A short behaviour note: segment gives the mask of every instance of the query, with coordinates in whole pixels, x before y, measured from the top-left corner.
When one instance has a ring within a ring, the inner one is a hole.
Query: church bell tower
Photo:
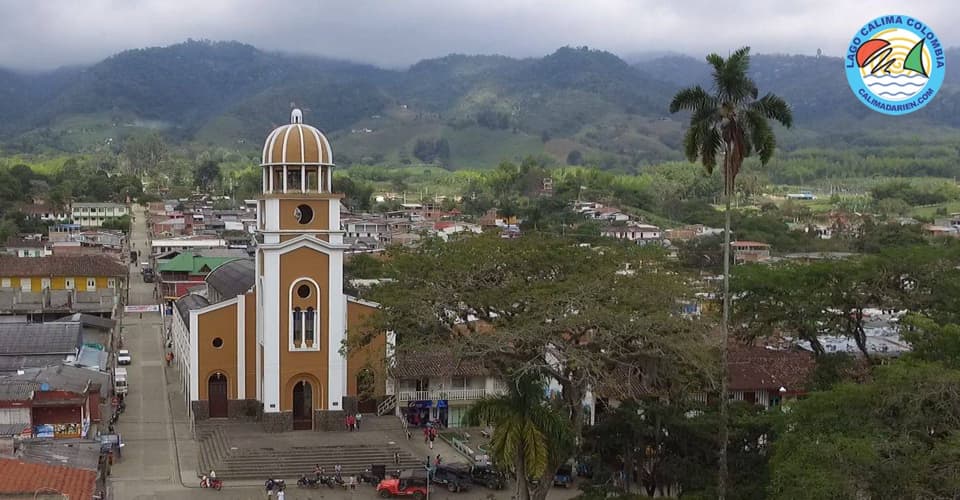
[[[332,193],[333,156],[328,140],[317,128],[304,124],[302,111],[293,109],[289,124],[277,128],[267,137],[262,152],[262,194],[258,201],[258,233],[262,239],[257,249],[256,260],[258,293],[257,340],[259,370],[258,397],[263,403],[264,421],[272,420],[280,428],[309,428],[326,412],[340,412],[346,388],[346,361],[340,353],[346,325],[345,299],[342,292],[343,236],[340,225],[340,195]]]

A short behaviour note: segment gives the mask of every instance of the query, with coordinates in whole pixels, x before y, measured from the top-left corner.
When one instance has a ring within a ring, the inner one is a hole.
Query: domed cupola
[[[263,183],[263,192],[268,194],[277,193],[329,193],[331,189],[332,167],[334,167],[332,151],[329,143],[324,134],[314,127],[303,123],[303,115],[301,109],[293,109],[291,113],[291,123],[276,128],[268,135],[262,151]]]

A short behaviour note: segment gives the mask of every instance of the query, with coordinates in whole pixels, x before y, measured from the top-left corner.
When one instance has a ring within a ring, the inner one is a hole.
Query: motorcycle
[[[375,487],[379,482],[380,478],[373,474],[370,468],[366,468],[360,475],[360,483],[367,483]]]
[[[319,483],[325,485],[329,488],[333,489],[336,485],[336,480],[334,476],[321,475],[319,479]]]
[[[221,490],[223,483],[221,479],[211,478],[206,475],[201,476],[200,488],[212,488],[217,490]]]
[[[303,488],[317,488],[321,485],[321,480],[314,478],[310,478],[305,475],[301,475],[297,482],[298,487]]]

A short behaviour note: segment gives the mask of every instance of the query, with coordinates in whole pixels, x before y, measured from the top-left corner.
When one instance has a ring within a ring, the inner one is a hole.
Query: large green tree
[[[122,152],[130,164],[131,170],[134,174],[139,175],[145,173],[153,173],[168,154],[166,143],[158,133],[136,134],[126,139],[122,148]]]
[[[750,60],[749,47],[742,47],[725,59],[717,54],[710,54],[706,59],[712,68],[712,88],[710,92],[699,85],[681,90],[675,95],[670,105],[670,112],[687,111],[691,112],[690,125],[684,137],[684,153],[691,162],[699,159],[708,173],[712,173],[720,161],[724,184],[725,215],[723,316],[722,327],[722,367],[726,367],[726,345],[728,336],[730,307],[729,281],[730,211],[731,198],[735,192],[735,180],[745,159],[755,152],[763,165],[770,161],[776,148],[776,138],[768,120],[774,120],[788,127],[792,124],[792,113],[790,107],[782,98],[769,93],[760,98],[758,88],[748,74]],[[726,409],[728,404],[726,375],[721,377],[720,460],[718,497],[724,499],[727,470],[726,450],[727,446]]]
[[[715,373],[715,355],[699,321],[681,316],[681,305],[692,294],[683,276],[669,270],[660,251],[615,243],[598,248],[577,245],[575,240],[531,232],[514,241],[486,235],[449,242],[425,241],[416,249],[395,250],[390,256],[389,272],[395,281],[372,289],[371,298],[383,305],[379,313],[380,329],[397,332],[397,354],[410,351],[448,349],[456,359],[481,361],[494,375],[529,374],[558,383],[565,416],[573,433],[578,436],[589,413],[584,411],[584,400],[589,390],[602,391],[615,378],[619,394],[629,397],[653,393],[669,396],[692,386],[706,387],[707,372]],[[362,345],[367,339],[356,335],[351,342]]]
[[[814,393],[787,412],[782,435],[774,445],[771,467],[770,497],[809,500],[828,498],[849,499],[872,498],[956,498],[960,493],[960,430],[960,372],[936,363],[897,361],[891,365],[875,368],[872,382],[864,384],[843,383],[826,392]]]
[[[219,162],[212,159],[208,159],[201,162],[194,173],[194,177],[195,185],[204,193],[209,193],[211,188],[215,186],[221,179],[221,170]]]

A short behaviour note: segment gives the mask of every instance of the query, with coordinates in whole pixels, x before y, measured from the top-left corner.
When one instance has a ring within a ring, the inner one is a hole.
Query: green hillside
[[[0,70],[0,149],[15,154],[93,152],[118,149],[125,137],[146,130],[159,130],[169,142],[198,150],[216,147],[243,153],[257,152],[265,133],[286,120],[290,106],[303,107],[308,121],[335,139],[338,164],[376,164],[396,166],[434,163],[447,169],[482,168],[531,155],[549,155],[561,164],[572,161],[628,172],[679,158],[685,117],[667,113],[669,100],[679,87],[707,81],[707,65],[698,58],[667,56],[630,65],[611,53],[568,46],[542,58],[515,59],[506,57],[453,55],[422,61],[405,70],[389,70],[343,61],[270,53],[236,42],[190,41],[172,46],[125,51],[92,66],[28,76]],[[856,151],[859,158],[876,156],[880,165],[890,156],[905,160],[931,150],[941,164],[956,159],[956,134],[960,125],[960,87],[947,85],[928,107],[910,116],[893,119],[871,112],[857,102],[847,87],[840,58],[770,55],[754,57],[753,75],[762,90],[781,94],[794,106],[796,128],[780,133],[783,160],[839,161],[834,151]],[[908,175],[960,175],[958,161],[945,170],[928,157]]]

